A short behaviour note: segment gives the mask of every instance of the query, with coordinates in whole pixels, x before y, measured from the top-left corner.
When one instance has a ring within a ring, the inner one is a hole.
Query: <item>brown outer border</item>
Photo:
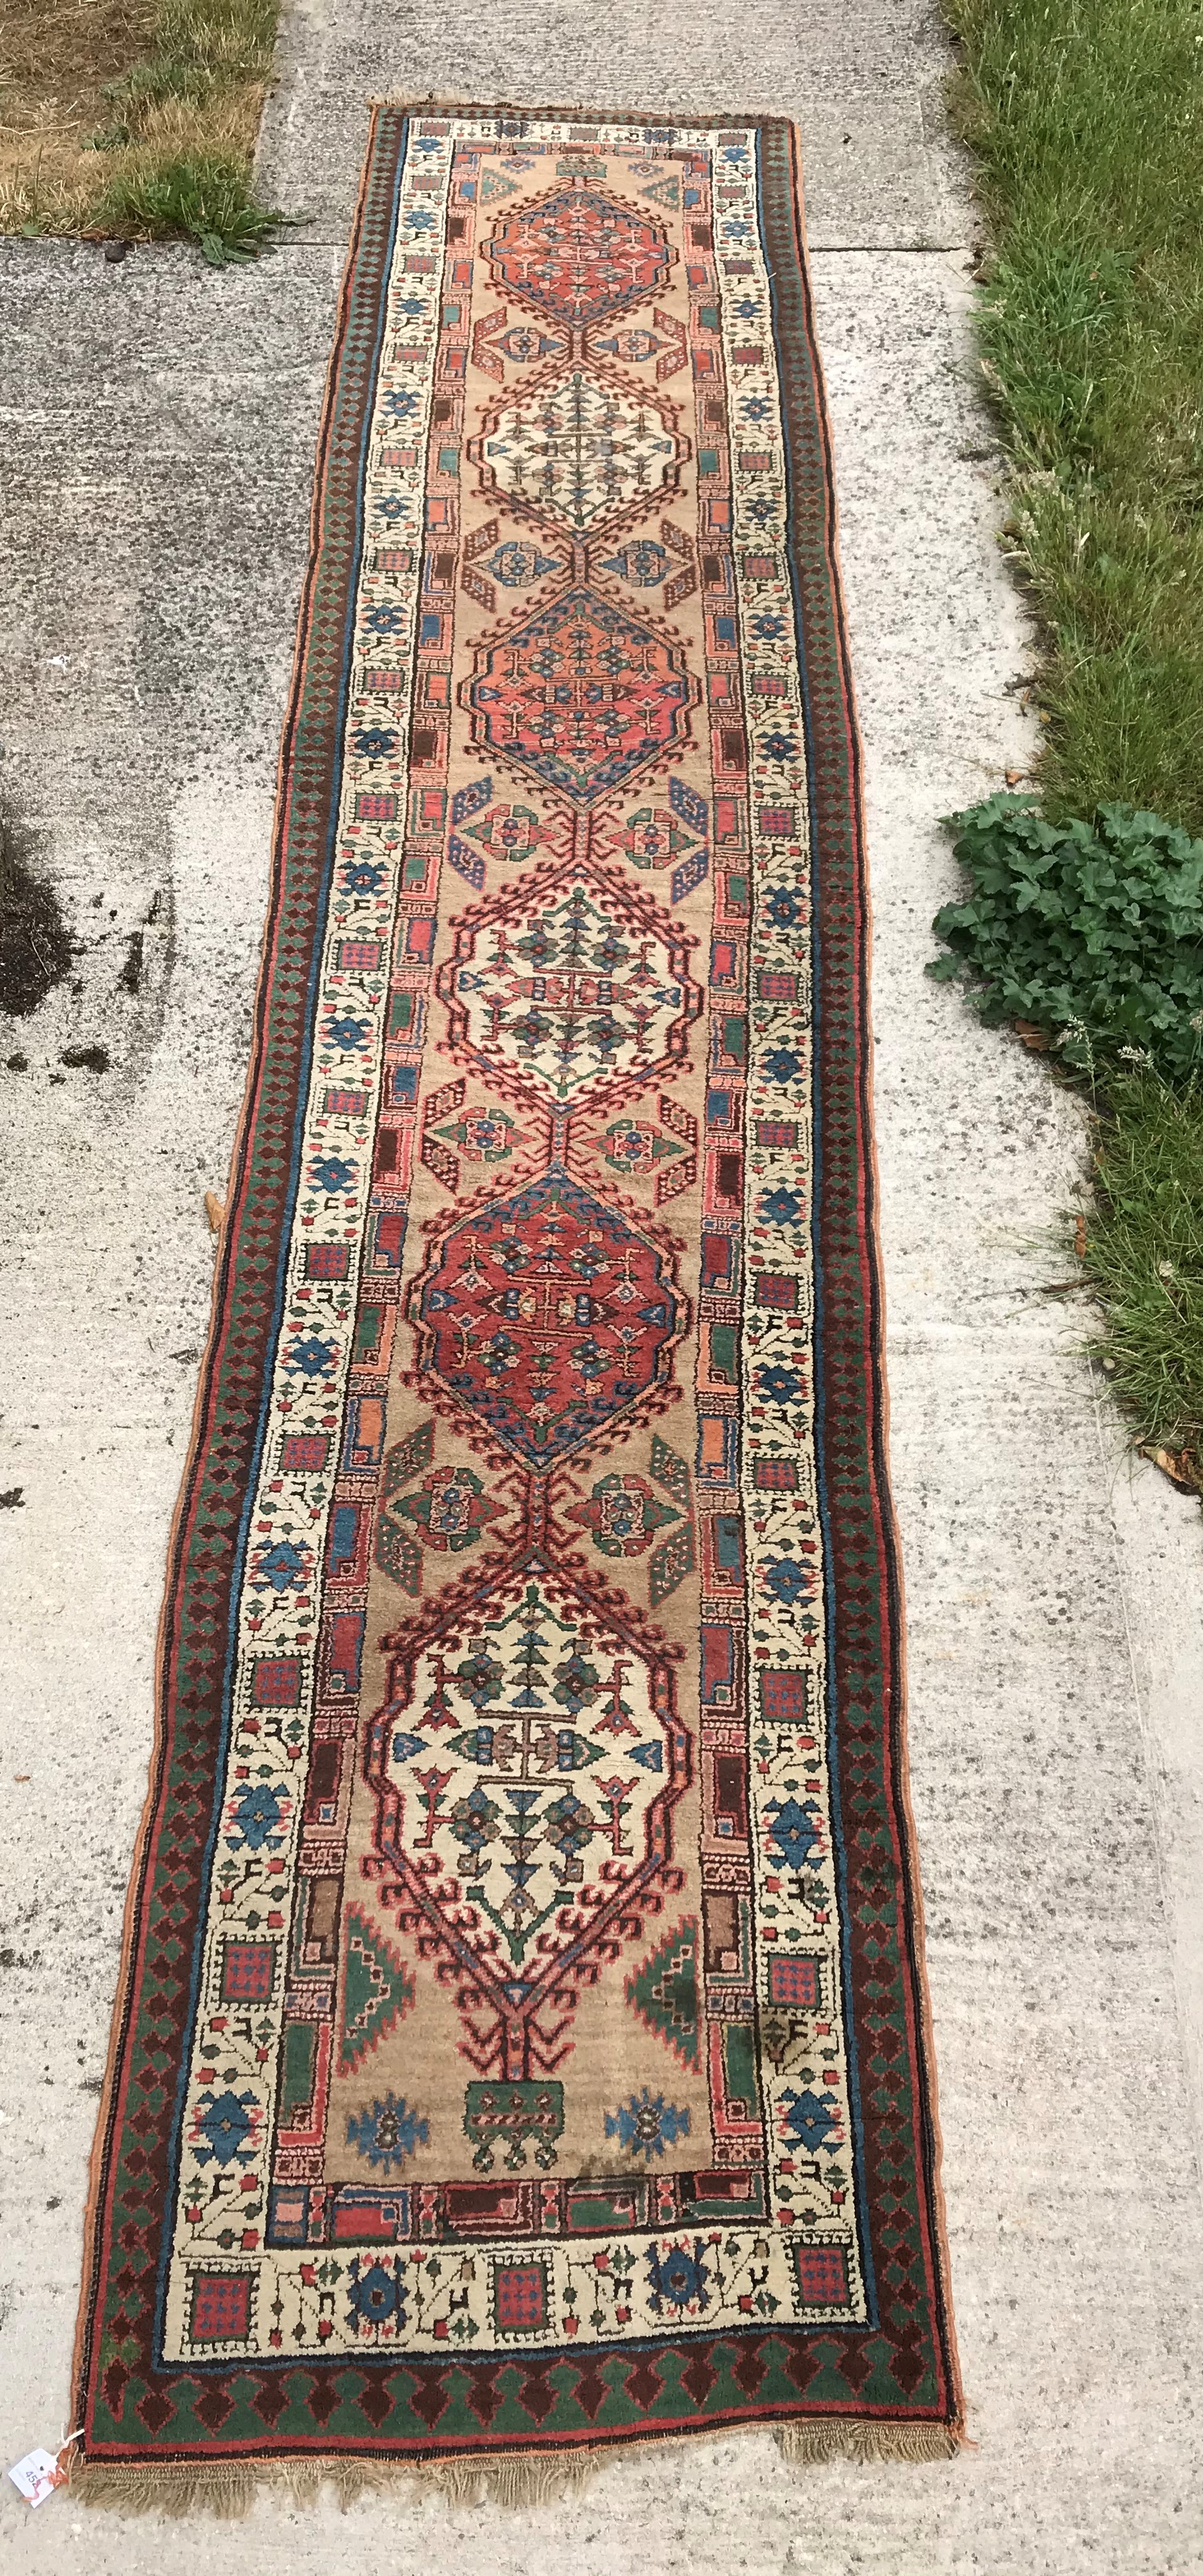
[[[829,2450],[874,2455],[908,2456],[907,2437],[947,2433],[949,2453],[963,2441],[963,2402],[951,2314],[930,2007],[923,1967],[923,1924],[914,1821],[907,1780],[902,1577],[888,1478],[888,1397],[884,1368],[884,1279],[877,1214],[878,1169],[872,1117],[872,1063],[868,1006],[871,918],[861,774],[839,556],[830,417],[814,333],[797,129],[764,113],[665,117],[642,111],[391,99],[375,101],[339,305],[319,432],[308,558],[278,771],[271,889],[257,990],[255,1040],[231,1166],[231,1189],[214,1278],[208,1339],[191,1429],[188,1462],[171,1532],[168,1587],[158,1628],[156,1734],[124,1917],[118,1990],[97,2131],[90,2161],[83,2278],[73,2366],[81,2415],[85,2409],[92,2328],[98,2321],[100,2236],[121,2067],[137,1992],[135,1961],[168,1747],[168,1639],[189,1509],[205,1448],[204,1434],[237,1238],[236,1220],[245,1210],[254,1115],[263,1068],[273,965],[288,853],[288,809],[324,527],[325,469],[335,423],[335,403],[382,113],[493,118],[516,116],[584,124],[687,125],[707,132],[738,127],[789,139],[797,262],[814,417],[823,451],[824,559],[844,702],[858,920],[855,961],[859,1011],[859,1120],[863,1165],[860,1240],[867,1267],[872,1328],[868,1338],[874,1505],[883,1561],[890,1705],[888,1796],[899,1826],[896,1842],[905,1929],[913,2067],[923,2132],[918,2195],[933,2273],[933,2328],[943,2359],[946,2397],[939,2416],[896,2409],[839,2415],[801,2406],[785,2419],[779,2407],[702,2419],[696,2430],[738,2429],[741,2423],[785,2420],[792,2443],[831,2430]],[[131,2462],[130,2476],[186,2474],[200,2452],[173,2459],[140,2449]],[[664,2438],[670,2427],[649,2423],[594,2432],[591,2447]],[[807,565],[802,529],[791,516],[790,549],[799,578]],[[828,811],[815,779],[811,833],[818,849]],[[551,2452],[540,2453],[537,2435],[523,2447],[536,2459],[557,2458],[575,2447],[560,2435]],[[422,2466],[422,2456],[393,2444],[388,2456],[400,2465]],[[344,2446],[339,2458],[372,2457],[371,2443]],[[112,2448],[90,2455],[102,2477]],[[487,2441],[460,2459],[489,2457]],[[272,2465],[270,2438],[256,2456]],[[909,2456],[936,2456],[934,2449],[915,2447]],[[227,2455],[231,2468],[246,2460],[244,2452]]]

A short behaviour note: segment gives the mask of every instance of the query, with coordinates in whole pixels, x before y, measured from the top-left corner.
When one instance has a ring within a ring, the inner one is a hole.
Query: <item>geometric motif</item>
[[[595,869],[573,864],[569,870],[526,878],[459,923],[453,955],[439,975],[438,988],[451,1006],[449,1041],[487,1071],[505,1071],[512,1088],[568,1105],[603,1088],[608,1099],[643,1083],[686,1053],[688,1023],[697,1016],[701,996],[687,974],[688,950],[663,915]]]
[[[584,808],[608,796],[638,770],[687,738],[689,711],[700,701],[700,685],[687,669],[682,648],[582,584],[476,651],[474,676],[461,685],[461,704],[471,713],[473,741]]]
[[[688,451],[646,396],[628,394],[578,368],[538,394],[524,394],[491,416],[492,427],[468,442],[468,455],[481,466],[481,490],[502,494],[536,518],[581,536],[635,498],[645,502],[676,482],[678,465]]]
[[[483,256],[490,262],[496,284],[539,310],[576,324],[592,322],[649,298],[666,282],[671,257],[662,225],[592,188],[561,189],[533,205],[505,213],[495,223],[492,238],[481,245]]]
[[[434,1247],[426,1271],[415,1283],[411,1313],[420,1333],[419,1371],[424,1381],[436,1380],[511,1452],[541,1471],[589,1443],[669,1376],[674,1345],[688,1327],[689,1306],[675,1287],[673,1257],[617,1212],[554,1169],[522,1191],[452,1226]]]

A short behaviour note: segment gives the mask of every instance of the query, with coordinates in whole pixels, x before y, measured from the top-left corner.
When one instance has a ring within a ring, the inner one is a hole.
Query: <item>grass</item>
[[[1196,1088],[1177,1095],[1148,1074],[1136,1074],[1114,1088],[1102,1127],[1096,1163],[1096,1213],[1086,1232],[1085,1271],[1104,1305],[1108,1323],[1101,1349],[1116,1391],[1140,1426],[1144,1445],[1164,1450],[1182,1480],[1203,1488],[1203,1095]]]
[[[1037,686],[1045,732],[1036,778],[1045,817],[1055,823],[1119,803],[1203,837],[1203,168],[1203,7],[1200,0],[943,0],[961,52],[951,94],[954,125],[973,153],[988,242],[981,261],[980,353],[1010,464],[1011,486],[1004,540],[1029,589],[1042,644]],[[1101,1117],[1095,1204],[1086,1233],[1084,1266],[1104,1309],[1102,1357],[1142,1439],[1198,1482],[1203,1431],[1203,1090],[1189,1076],[1167,1083],[1148,1064],[1107,1074],[1095,1100]]]
[[[196,239],[213,262],[250,255],[270,237],[278,218],[254,199],[251,162],[275,36],[279,0],[58,0],[4,0],[0,31],[0,230],[92,234],[135,240],[182,236]]]

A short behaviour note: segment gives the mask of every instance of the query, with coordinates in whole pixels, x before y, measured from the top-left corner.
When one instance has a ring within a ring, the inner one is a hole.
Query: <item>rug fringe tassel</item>
[[[895,2422],[849,2418],[828,2418],[781,2424],[775,2428],[777,2444],[784,2459],[792,2464],[815,2465],[841,2458],[865,2464],[882,2461],[929,2462],[954,2458],[962,2446],[961,2435],[951,2426],[938,2423]]]
[[[387,2462],[338,2459],[208,2463],[111,2464],[72,2460],[68,2487],[73,2501],[130,2515],[155,2512],[174,2519],[204,2513],[225,2520],[243,2519],[262,2490],[283,2489],[292,2504],[311,2507],[328,2488],[344,2510],[362,2495],[392,2488],[410,2478],[438,2491],[450,2506],[494,2504],[509,2509],[535,2508],[582,2490],[602,2464],[623,2456],[618,2447],[570,2453],[535,2452]],[[891,2461],[929,2462],[954,2458],[963,2444],[957,2429],[943,2424],[828,2417],[772,2426],[782,2458],[792,2465],[819,2465],[841,2458],[863,2463]]]
[[[441,2460],[381,2462],[337,2459],[214,2463],[158,2463],[152,2467],[73,2461],[67,2484],[73,2501],[130,2515],[157,2513],[175,2519],[206,2513],[224,2521],[245,2518],[261,2490],[283,2489],[292,2505],[313,2506],[327,2488],[344,2510],[364,2494],[387,2490],[406,2478],[438,2491],[451,2506],[494,2504],[511,2508],[537,2507],[584,2488],[600,2464],[602,2453],[593,2450],[568,2454],[532,2453],[462,2456]]]

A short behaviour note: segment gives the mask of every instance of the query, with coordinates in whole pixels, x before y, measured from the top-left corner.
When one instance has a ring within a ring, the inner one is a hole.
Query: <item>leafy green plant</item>
[[[1157,816],[1117,804],[1101,806],[1091,820],[1046,821],[1030,796],[1000,794],[950,819],[956,853],[972,882],[968,900],[943,906],[932,925],[951,953],[932,962],[927,971],[941,981],[966,976],[974,1004],[987,1026],[1018,1019],[1043,1033],[1069,1066],[1096,1081],[1139,1059],[1164,1082],[1185,1087],[1203,1067],[1203,844]]]

